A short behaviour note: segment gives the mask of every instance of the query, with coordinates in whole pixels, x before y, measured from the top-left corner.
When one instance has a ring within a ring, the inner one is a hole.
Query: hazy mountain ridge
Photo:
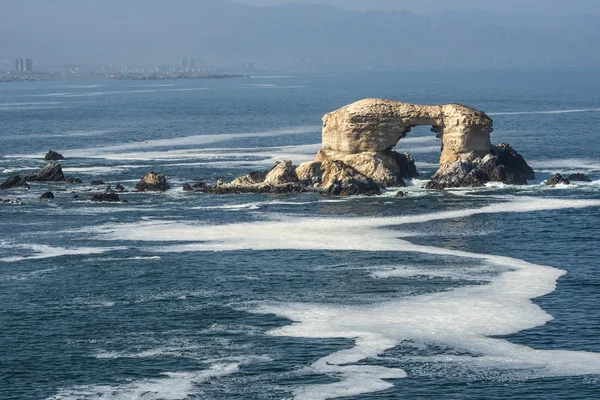
[[[230,65],[248,60],[270,68],[321,70],[344,70],[408,68],[535,67],[560,66],[600,66],[600,18],[591,16],[546,17],[530,15],[504,15],[472,10],[447,11],[428,16],[422,16],[403,11],[351,11],[331,6],[293,4],[268,7],[257,7],[220,0],[181,0],[174,2],[152,0],[142,3],[105,0],[101,4],[71,0],[25,0],[12,6],[16,12],[0,14],[0,25],[5,33],[0,38],[0,57],[5,58],[26,55],[42,60],[87,63],[175,64],[182,56],[193,55],[203,58],[208,65]]]

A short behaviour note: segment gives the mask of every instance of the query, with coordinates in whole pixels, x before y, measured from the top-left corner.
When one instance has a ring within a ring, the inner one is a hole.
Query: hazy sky
[[[345,8],[362,10],[373,9],[383,10],[402,9],[421,14],[428,14],[447,9],[478,9],[506,13],[530,13],[548,15],[583,14],[589,14],[600,15],[600,0],[237,0],[235,1],[256,5],[272,5],[290,3],[315,3],[335,5]]]

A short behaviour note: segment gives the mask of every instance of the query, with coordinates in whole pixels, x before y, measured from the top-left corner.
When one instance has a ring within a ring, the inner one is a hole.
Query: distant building
[[[256,71],[256,67],[254,63],[249,61],[247,62],[238,63],[237,66],[239,70],[245,71],[247,72]]]
[[[15,61],[15,70],[18,72],[33,72],[33,59],[31,58],[17,58]]]
[[[182,59],[181,66],[183,70],[193,70],[200,69],[203,67],[201,66],[202,62],[197,58],[189,57],[185,57],[183,58]]]

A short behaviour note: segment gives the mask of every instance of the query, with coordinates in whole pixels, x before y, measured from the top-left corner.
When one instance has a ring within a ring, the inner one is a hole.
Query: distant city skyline
[[[14,71],[15,58],[33,57],[37,72],[61,70],[115,72],[216,69],[231,71],[299,71],[388,70],[419,68],[481,68],[600,67],[600,16],[593,16],[600,7],[600,0],[506,0],[502,1],[468,0],[373,0],[368,2],[355,0],[178,0],[169,3],[162,0],[105,0],[99,2],[27,0],[7,4],[0,16],[0,64],[4,71]],[[363,12],[348,11],[375,7],[381,11]],[[539,16],[528,12],[562,14],[558,16]],[[404,9],[410,12],[388,12],[390,8]],[[258,7],[262,4],[280,5],[271,7]]]

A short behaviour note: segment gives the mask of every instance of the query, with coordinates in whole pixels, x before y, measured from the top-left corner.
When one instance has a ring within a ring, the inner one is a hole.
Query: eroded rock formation
[[[409,154],[392,150],[414,126],[429,125],[441,140],[440,168],[427,185],[429,189],[441,189],[453,187],[482,186],[491,181],[496,181],[508,184],[527,184],[527,180],[535,179],[534,172],[520,155],[507,144],[492,146],[490,136],[493,129],[493,121],[483,112],[457,104],[435,105],[418,105],[380,99],[364,99],[327,114],[323,118],[322,147],[314,160],[302,164],[296,168],[288,161],[276,164],[270,171],[253,172],[226,184],[207,185],[202,191],[213,193],[277,193],[289,191],[312,191],[335,195],[377,194],[381,188],[392,186],[405,186],[405,179],[412,179],[418,176],[414,160]]]
[[[391,150],[415,126],[432,126],[432,130],[442,138],[442,153],[440,159],[441,165],[465,158],[486,156],[491,146],[490,134],[493,130],[493,121],[483,112],[457,104],[435,105],[418,105],[380,99],[364,99],[325,115],[323,121],[322,150],[332,157],[370,152],[383,153]]]

